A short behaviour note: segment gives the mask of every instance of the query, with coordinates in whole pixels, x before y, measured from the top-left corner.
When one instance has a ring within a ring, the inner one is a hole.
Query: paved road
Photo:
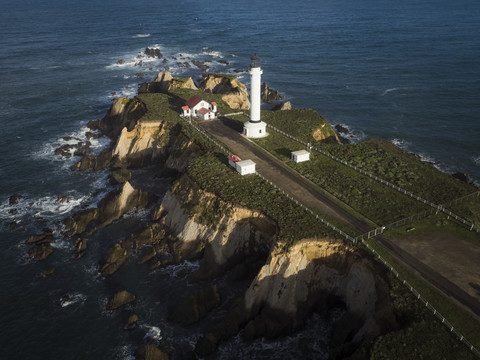
[[[323,193],[317,190],[302,178],[286,169],[286,165],[261,151],[242,135],[242,124],[234,120],[226,118],[201,122],[198,124],[224,144],[236,155],[243,159],[252,159],[256,164],[256,171],[308,207],[327,217],[335,219],[354,228],[364,234],[373,228],[365,222],[361,221],[329,198]],[[449,280],[383,236],[377,236],[376,240],[382,244],[395,258],[415,271],[429,283],[441,291],[447,296],[455,300],[480,318],[480,302]]]
[[[323,193],[319,191],[288,170],[281,161],[266,154],[260,150],[249,140],[242,135],[242,125],[236,121],[226,118],[201,122],[200,125],[202,127],[228,147],[232,152],[243,160],[250,159],[256,163],[256,171],[299,201],[311,209],[328,218],[335,219],[365,233],[373,228],[361,221],[333,201]]]

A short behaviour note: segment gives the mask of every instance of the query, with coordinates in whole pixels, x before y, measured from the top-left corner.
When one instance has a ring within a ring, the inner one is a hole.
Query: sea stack
[[[260,57],[255,54],[251,59],[251,63],[249,72],[251,81],[250,86],[250,100],[251,104],[250,111],[250,120],[244,124],[243,134],[250,138],[260,138],[266,136],[266,123],[261,120],[261,112],[260,108],[261,102],[261,76],[263,72],[260,65]]]

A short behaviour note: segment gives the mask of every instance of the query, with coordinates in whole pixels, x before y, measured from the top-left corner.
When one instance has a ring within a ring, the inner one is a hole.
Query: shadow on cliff
[[[372,264],[356,255],[355,256],[334,253],[325,257],[313,259],[300,271],[294,267],[301,263],[285,254],[274,255],[261,270],[243,297],[238,299],[221,321],[209,328],[197,342],[195,351],[198,356],[204,357],[214,352],[221,341],[225,341],[234,336],[243,329],[244,340],[248,340],[260,337],[273,338],[291,333],[302,328],[307,318],[315,311],[323,316],[333,307],[345,309],[345,313],[333,326],[330,343],[330,359],[343,358],[352,354],[365,343],[396,328],[397,324],[389,294],[389,287],[383,278],[376,273]]]

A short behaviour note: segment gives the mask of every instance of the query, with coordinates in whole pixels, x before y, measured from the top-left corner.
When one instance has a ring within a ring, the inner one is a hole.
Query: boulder
[[[195,294],[189,297],[172,311],[168,320],[185,325],[193,324],[201,319],[212,309],[220,305],[221,299],[216,285],[209,286],[211,287],[198,290]]]
[[[218,60],[218,63],[225,64],[225,65],[229,65],[230,64],[228,60],[221,59],[223,60]]]
[[[121,242],[115,244],[109,248],[104,256],[99,263],[99,271],[102,275],[104,277],[110,276],[114,273],[121,267],[128,257],[129,252],[123,241],[119,241]]]
[[[274,111],[286,111],[291,110],[293,109],[292,105],[290,101],[286,101],[275,105],[272,109]]]
[[[168,355],[160,350],[153,344],[141,344],[137,349],[135,353],[135,359],[138,360],[168,360]]]
[[[29,257],[34,259],[38,261],[45,260],[48,256],[52,254],[53,250],[53,248],[47,243],[43,243],[41,244],[36,246],[30,249],[28,253]]]
[[[119,60],[118,60],[116,64],[120,65],[125,64],[125,60],[121,59]]]
[[[222,100],[226,102],[232,109],[249,109],[250,105],[249,96],[246,87],[236,77],[227,75],[215,74],[209,74],[200,81],[199,88],[201,91],[217,94],[222,94]]]
[[[131,303],[135,301],[136,297],[135,295],[125,290],[117,292],[113,297],[112,296],[109,300],[107,304],[107,309],[110,310],[114,310],[124,306]]]
[[[270,103],[273,101],[281,100],[282,98],[278,90],[274,90],[269,88],[266,82],[264,82],[261,87],[261,98],[263,102]]]
[[[134,314],[130,316],[129,317],[125,323],[123,329],[126,330],[130,330],[136,327],[138,319],[139,319],[137,315],[135,314]]]
[[[130,180],[132,176],[131,172],[129,170],[122,168],[114,170],[109,174],[108,180],[109,179],[110,184],[115,185],[121,184],[126,182]]]

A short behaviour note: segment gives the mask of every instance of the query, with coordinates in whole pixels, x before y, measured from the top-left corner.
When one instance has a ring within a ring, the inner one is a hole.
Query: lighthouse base
[[[243,134],[247,136],[249,138],[260,138],[264,137],[268,135],[266,131],[266,123],[262,121],[258,122],[253,122],[247,121],[249,122],[244,123],[243,132]]]

